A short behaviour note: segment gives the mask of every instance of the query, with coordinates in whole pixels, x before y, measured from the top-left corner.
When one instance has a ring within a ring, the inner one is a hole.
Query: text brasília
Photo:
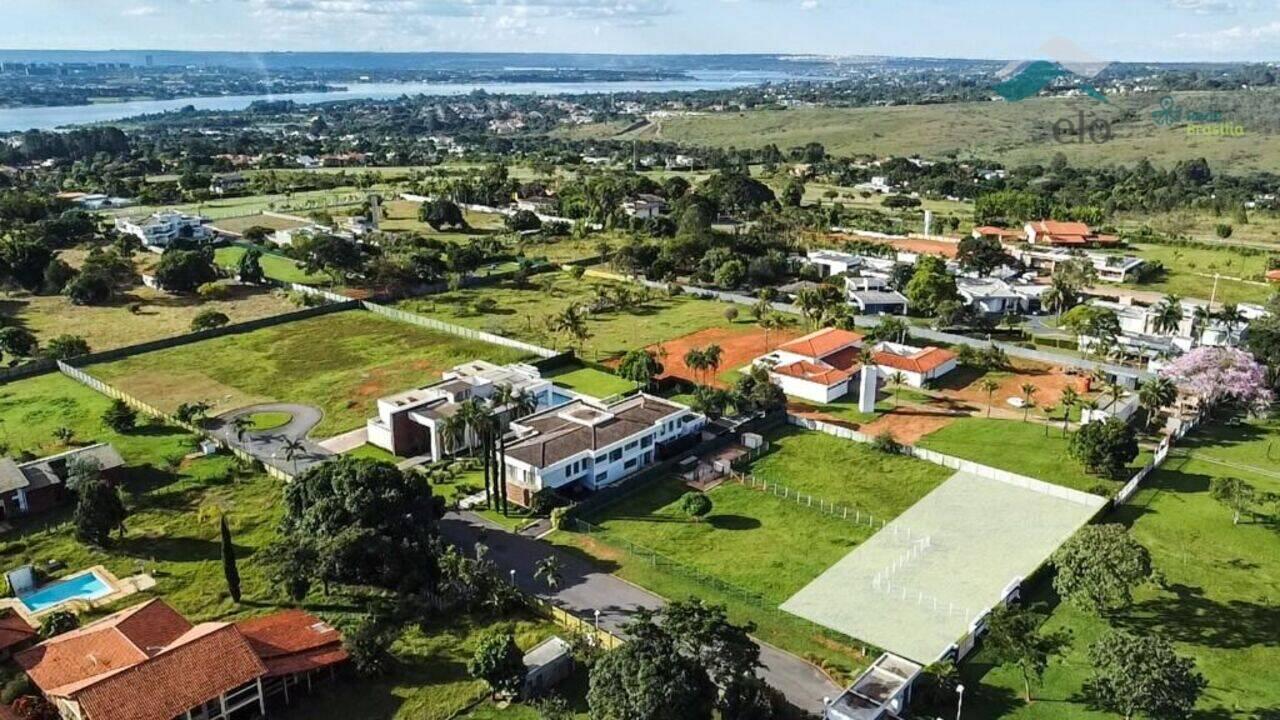
[[[1170,126],[1185,122],[1187,135],[1232,136],[1242,136],[1246,133],[1242,125],[1224,121],[1222,111],[1216,109],[1204,110],[1196,110],[1179,107],[1173,97],[1165,96],[1160,101],[1160,109],[1151,113],[1153,121],[1157,126]]]

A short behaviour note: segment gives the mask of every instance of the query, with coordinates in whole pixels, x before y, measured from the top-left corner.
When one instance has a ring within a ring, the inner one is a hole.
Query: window
[[[631,458],[624,463],[624,469],[629,469],[634,468],[637,464],[637,458]]]
[[[606,455],[602,455],[594,457],[594,462],[598,464],[604,463],[606,460]]]
[[[621,448],[617,448],[609,453],[609,462],[615,462],[620,459],[621,459],[623,451]]]
[[[646,448],[651,446],[653,442],[653,437],[646,434],[640,441],[640,446]]]
[[[604,484],[608,478],[608,472],[603,472],[596,475],[595,479],[595,483],[598,485]]]
[[[633,441],[627,444],[626,443],[625,449],[627,450],[631,450],[635,448],[638,444],[638,441]]]

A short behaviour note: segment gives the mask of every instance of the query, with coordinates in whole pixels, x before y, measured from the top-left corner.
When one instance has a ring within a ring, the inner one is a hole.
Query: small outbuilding
[[[570,644],[558,636],[552,636],[532,649],[524,655],[523,661],[526,669],[525,679],[522,692],[525,697],[535,697],[543,694],[566,679],[574,672],[574,662]]]

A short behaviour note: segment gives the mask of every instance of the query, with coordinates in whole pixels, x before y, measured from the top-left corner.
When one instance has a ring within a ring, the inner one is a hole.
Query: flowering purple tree
[[[1266,379],[1266,370],[1250,353],[1234,348],[1209,347],[1199,347],[1177,358],[1162,371],[1163,375],[1173,380],[1182,391],[1195,395],[1207,406],[1211,407],[1227,401],[1240,403],[1255,411],[1266,409],[1272,398]]]

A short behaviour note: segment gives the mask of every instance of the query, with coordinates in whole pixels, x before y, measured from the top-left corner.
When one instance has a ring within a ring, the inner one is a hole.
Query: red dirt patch
[[[1012,410],[1006,401],[1011,398],[1024,396],[1020,387],[1028,382],[1038,388],[1032,400],[1039,406],[1056,405],[1060,402],[1062,392],[1068,387],[1073,387],[1081,395],[1089,390],[1088,376],[1070,375],[1061,369],[1023,360],[1013,359],[1010,374],[993,375],[1000,385],[993,395],[992,404],[997,409]],[[948,397],[969,403],[985,411],[987,396],[979,385],[980,375],[974,371],[961,368],[938,381],[936,391]]]
[[[873,436],[879,435],[887,431],[900,443],[913,444],[923,437],[954,422],[959,415],[947,412],[927,410],[916,407],[903,407],[884,414],[861,428],[861,432]]]
[[[897,238],[889,239],[871,236],[853,235],[836,237],[852,237],[858,240],[890,245],[901,251],[924,254],[939,255],[949,258],[955,258],[958,252],[958,243],[939,240],[931,240],[912,238]]]
[[[718,345],[723,352],[719,373],[744,366],[756,358],[801,335],[797,330],[778,330],[769,332],[767,348],[765,331],[753,325],[738,325],[731,327],[708,328],[650,346],[646,349],[658,353],[665,368],[661,378],[674,377],[697,383],[702,379],[684,363],[684,356],[689,349],[704,348],[712,344]],[[725,383],[717,378],[708,376],[709,382],[719,387],[726,387]]]

